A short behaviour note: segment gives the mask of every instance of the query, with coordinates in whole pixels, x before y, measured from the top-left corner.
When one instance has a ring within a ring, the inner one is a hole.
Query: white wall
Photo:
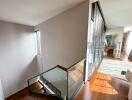
[[[41,31],[42,57],[44,69],[45,70],[49,69],[54,66],[59,64],[65,67],[68,67],[78,61],[82,59],[86,56],[87,31],[88,17],[88,2],[85,2],[81,4],[54,17],[55,18],[49,19],[49,20],[38,25],[36,28],[37,29]]]
[[[6,97],[22,89],[26,86],[27,86],[27,79],[37,73],[37,68],[35,56],[36,54],[36,48],[35,43],[36,43],[34,30],[33,27],[26,26],[22,25],[16,24],[0,21],[0,78],[1,78],[4,91],[4,93]]]

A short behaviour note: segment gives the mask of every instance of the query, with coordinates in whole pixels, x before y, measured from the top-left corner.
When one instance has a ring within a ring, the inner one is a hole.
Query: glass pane
[[[48,72],[44,74],[42,74],[41,78],[42,76],[42,78],[47,80],[55,87],[61,92],[61,96],[62,98],[66,98],[67,94],[67,72],[59,68],[55,68],[55,69]]]
[[[47,89],[44,89],[44,85],[41,83],[40,76],[37,76],[35,77],[31,79],[30,79],[28,83],[30,87],[29,86],[30,92],[35,93],[40,93],[41,94],[49,92],[45,90]]]
[[[103,48],[104,42],[103,44],[104,40],[103,41],[104,33],[104,22],[100,12],[97,4],[95,3],[93,3],[94,10],[92,10],[92,13],[94,13],[93,15],[93,19],[91,19],[91,28],[89,33],[88,34],[88,39],[87,58],[88,59],[87,62],[87,74],[88,72],[87,76],[89,80],[93,74],[95,70],[98,66],[102,58],[103,52],[103,50],[104,46]]]
[[[68,71],[68,98],[71,99],[73,98],[71,97],[73,97],[75,92],[80,88],[83,82],[84,68],[85,64],[84,66],[85,59],[82,60],[82,61],[71,67]]]
[[[53,95],[63,97],[61,98],[65,99],[67,95],[67,72],[62,69],[58,67],[56,67],[52,69],[33,78],[32,78],[28,81],[30,92],[35,93],[50,95]]]

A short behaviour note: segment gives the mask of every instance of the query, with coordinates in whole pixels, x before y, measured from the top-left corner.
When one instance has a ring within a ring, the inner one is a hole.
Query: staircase
[[[53,94],[56,94],[57,96],[61,96],[61,91],[55,87],[55,86],[42,76],[40,78],[42,81],[44,85],[44,88],[48,90]],[[46,92],[45,91],[45,93],[46,93]]]
[[[83,72],[85,64],[84,65],[85,59],[82,60],[74,64],[68,68],[67,69],[59,65],[56,66],[49,70],[38,75],[33,77],[28,80],[28,85],[29,93],[39,97],[42,96],[47,96],[52,97],[55,99],[52,100],[56,100],[55,97],[58,100],[70,100],[74,97],[78,90],[81,86],[83,82],[83,77],[84,73]]]

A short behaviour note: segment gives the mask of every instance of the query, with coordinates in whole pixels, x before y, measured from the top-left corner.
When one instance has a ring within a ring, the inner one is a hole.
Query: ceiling
[[[107,27],[109,28],[113,28],[123,26],[125,27],[132,26],[132,0],[99,0],[100,2],[100,3],[102,10],[106,23]]]
[[[0,0],[0,20],[1,20],[17,23],[33,26],[40,24],[42,22],[47,20],[52,17],[57,15],[58,14],[63,12],[84,1],[86,0]]]

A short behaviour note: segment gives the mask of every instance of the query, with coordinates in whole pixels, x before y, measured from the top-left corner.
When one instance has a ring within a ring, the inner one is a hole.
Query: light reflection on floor
[[[91,87],[91,91],[96,92],[104,93],[105,94],[116,95],[119,93],[115,90],[117,89],[114,89],[114,87],[112,87],[111,83],[110,85],[111,80],[112,80],[110,76],[103,75],[103,74],[98,72],[96,75],[95,80],[94,78],[93,82],[90,87]]]

